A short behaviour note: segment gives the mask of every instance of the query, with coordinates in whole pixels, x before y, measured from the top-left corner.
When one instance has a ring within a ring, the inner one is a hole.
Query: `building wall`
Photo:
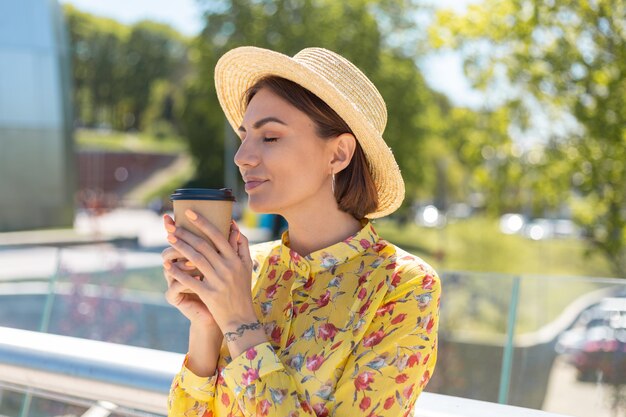
[[[15,1],[1,0],[0,5],[0,232],[5,231],[55,227],[71,227],[74,216],[74,195],[76,188],[76,166],[72,136],[71,77],[69,43],[61,8],[56,0],[25,0]]]

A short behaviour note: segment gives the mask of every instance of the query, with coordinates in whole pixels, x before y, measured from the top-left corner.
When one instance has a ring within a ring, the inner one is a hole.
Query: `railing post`
[[[507,334],[507,339],[503,350],[503,354],[498,400],[499,404],[507,404],[510,385],[511,373],[514,347],[513,342],[516,322],[517,308],[519,299],[520,277],[518,276],[513,278],[513,283],[511,295],[511,300],[508,313]]]

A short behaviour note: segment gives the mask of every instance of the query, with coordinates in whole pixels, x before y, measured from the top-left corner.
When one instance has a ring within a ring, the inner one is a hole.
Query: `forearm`
[[[198,324],[192,323],[190,327],[189,342],[189,352],[186,367],[197,376],[209,377],[214,375],[216,370],[220,350],[223,339],[223,335],[221,330],[218,325],[205,326]]]

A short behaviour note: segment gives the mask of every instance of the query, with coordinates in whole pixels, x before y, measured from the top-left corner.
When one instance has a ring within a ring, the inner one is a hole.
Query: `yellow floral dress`
[[[252,246],[253,272],[253,304],[258,317],[269,339],[231,359],[225,340],[222,345],[215,376],[197,377],[184,366],[173,380],[168,403],[169,416],[267,416],[278,417],[331,416],[398,417],[410,415],[415,401],[432,375],[437,355],[437,337],[441,283],[435,271],[421,259],[380,238],[369,221],[364,220],[360,231],[343,241],[303,257],[290,249],[288,230],[280,240]]]

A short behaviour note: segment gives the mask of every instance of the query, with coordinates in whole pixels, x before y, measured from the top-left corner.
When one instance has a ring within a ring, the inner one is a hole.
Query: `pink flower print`
[[[422,376],[421,380],[420,381],[420,387],[424,387],[428,382],[430,378],[430,373],[427,369]]]
[[[314,405],[313,404],[313,408],[315,413],[317,417],[328,417],[329,411],[326,407],[325,403],[318,403]]]
[[[374,373],[372,372],[366,371],[361,373],[360,373],[354,381],[355,386],[358,392],[359,391],[360,391],[368,389],[370,384],[374,381],[373,377]]]
[[[293,271],[289,270],[288,270],[284,272],[282,278],[285,281],[289,281],[293,275]]]
[[[296,252],[292,250],[290,250],[290,258],[295,262],[299,262],[301,260],[301,256]]]
[[[313,276],[310,276],[307,281],[303,287],[303,289],[308,290],[310,290],[312,286],[314,279],[313,281]]]
[[[375,316],[383,316],[387,313],[388,313],[392,314],[396,303],[395,301],[392,301],[386,304],[385,304],[377,309]]]
[[[401,313],[392,319],[391,324],[395,325],[401,322],[406,318],[407,314],[405,313]]]
[[[317,302],[319,308],[326,306],[329,303],[331,294],[329,290],[326,290],[325,294],[321,296]]]
[[[273,284],[269,286],[268,286],[265,291],[266,293],[266,297],[271,299],[272,298],[275,296],[277,288],[277,284]]]
[[[431,317],[427,325],[426,330],[429,335],[434,327],[435,321],[433,317]]]
[[[323,356],[321,355],[314,354],[313,356],[307,358],[306,361],[306,366],[310,371],[314,371],[318,370],[325,360]]]
[[[359,310],[359,315],[361,315],[361,316],[368,310],[371,303],[371,299],[370,298]]]
[[[272,269],[268,275],[269,280],[274,280],[276,277],[276,270],[274,269]]]
[[[403,394],[406,399],[409,399],[412,393],[414,386],[414,384],[412,384],[408,386],[403,390]]]
[[[386,242],[384,241],[378,241],[377,243],[373,245],[373,250],[378,253],[387,246]]]
[[[384,409],[386,410],[390,409],[393,405],[395,401],[394,396],[391,396],[387,398],[384,403]]]
[[[390,284],[392,288],[395,288],[399,284],[401,280],[401,276],[400,273],[396,272],[394,272],[392,276],[391,284]]]
[[[333,350],[340,346],[343,342],[344,341],[340,341],[331,346],[331,350]]]
[[[359,243],[363,249],[367,249],[370,248],[371,244],[370,241],[369,241],[365,239],[361,239]]]
[[[269,265],[278,265],[279,255],[273,255],[271,256],[270,256],[268,261]]]
[[[364,337],[363,342],[363,346],[367,347],[371,347],[375,346],[380,343],[385,336],[383,329],[376,331],[369,334]]]
[[[227,406],[230,404],[230,399],[228,394],[224,392],[221,397],[221,400],[224,405]]]
[[[395,377],[395,380],[397,384],[401,384],[407,381],[409,376],[403,373]]]
[[[319,328],[318,333],[318,337],[325,341],[329,339],[331,339],[331,341],[334,341],[334,338],[338,330],[334,324],[330,323],[323,323]]]
[[[282,332],[282,328],[279,326],[277,326],[272,330],[271,335],[272,341],[277,344],[281,344],[280,343]]]
[[[286,346],[286,348],[288,348],[293,344],[296,339],[295,335],[292,334],[287,341]]]
[[[312,411],[311,407],[310,407],[308,402],[304,400],[300,401],[300,406],[303,410],[303,411],[307,413],[311,413]]]
[[[361,401],[359,405],[359,408],[364,412],[369,408],[371,404],[371,400],[369,397],[365,396]]]
[[[257,403],[256,411],[256,415],[264,416],[268,415],[268,414],[270,410],[271,404],[267,399],[263,399]]]
[[[246,358],[249,360],[253,360],[257,356],[257,352],[253,346],[246,351]]]
[[[367,292],[366,288],[361,288],[360,292],[359,290],[358,298],[362,300],[363,299],[364,299],[367,294]]]
[[[412,367],[419,363],[421,356],[421,355],[420,351],[409,356],[408,361],[407,363],[408,367]]]
[[[428,362],[430,355],[430,353],[426,355],[423,360],[422,364],[424,365]]]
[[[434,279],[432,275],[428,274],[426,274],[423,279],[422,282],[422,288],[426,290],[428,290],[432,289],[432,286],[434,282]]]
[[[367,280],[370,275],[373,271],[374,270],[369,270],[359,277],[359,280],[357,286],[362,286]]]
[[[242,373],[242,378],[241,385],[247,386],[253,383],[259,376],[258,371],[254,368],[249,368],[243,375]]]
[[[304,313],[302,312],[306,311],[309,306],[310,305],[306,302],[302,304],[299,310],[299,313]]]
[[[386,266],[387,271],[388,270],[392,270],[396,268],[397,264],[396,262],[392,262]]]

